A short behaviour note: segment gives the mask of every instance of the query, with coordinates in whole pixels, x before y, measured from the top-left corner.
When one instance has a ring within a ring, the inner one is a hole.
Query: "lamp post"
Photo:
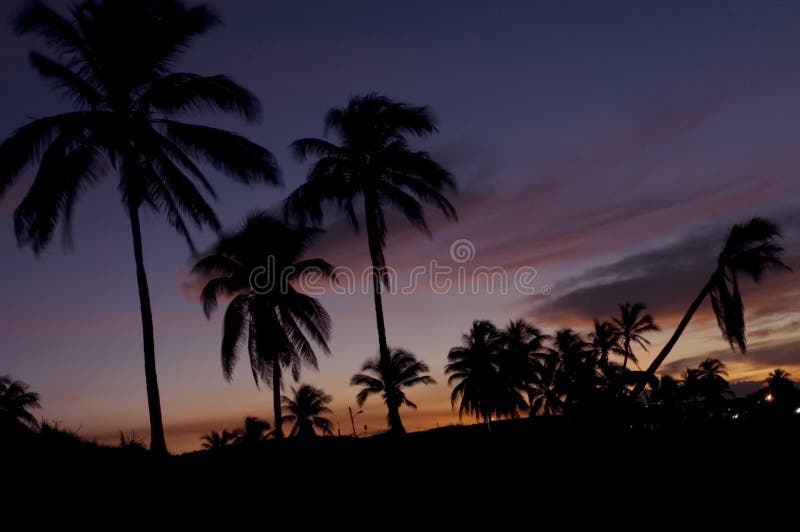
[[[350,417],[353,434],[354,437],[357,438],[357,433],[355,427],[354,420],[355,416],[356,416],[363,413],[363,410],[360,410],[354,413],[353,412],[350,406],[348,406],[348,412]]]

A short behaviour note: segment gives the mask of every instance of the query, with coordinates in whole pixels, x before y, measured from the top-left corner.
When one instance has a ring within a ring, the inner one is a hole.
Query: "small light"
[[[737,413],[736,413],[732,415],[732,419],[737,419],[739,418],[739,414]]]
[[[769,393],[765,396],[765,400],[768,402],[772,402],[774,398],[773,395],[774,394]]]
[[[795,414],[796,414],[800,415],[800,407],[799,407],[795,409]]]

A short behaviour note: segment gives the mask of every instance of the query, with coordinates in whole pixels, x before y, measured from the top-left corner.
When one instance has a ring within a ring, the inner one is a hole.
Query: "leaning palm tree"
[[[633,344],[637,344],[647,352],[647,346],[651,343],[644,337],[644,333],[661,330],[655,323],[653,317],[649,314],[640,315],[647,307],[641,302],[633,304],[627,302],[619,305],[620,312],[620,316],[613,318],[613,323],[621,345],[621,349],[620,353],[624,357],[623,366],[623,372],[627,367],[628,360],[638,364],[638,360],[633,352]]]
[[[770,270],[782,271],[790,271],[789,267],[779,259],[784,249],[775,241],[781,236],[778,226],[765,219],[755,217],[746,223],[734,225],[718,258],[717,267],[692,303],[673,334],[649,367],[632,392],[633,398],[638,397],[644,387],[669,354],[697,310],[707,297],[711,300],[712,308],[723,336],[734,350],[738,348],[742,353],[746,352],[746,340],[743,302],[739,288],[738,276],[743,273],[757,283],[761,281],[765,273]]]
[[[399,408],[403,405],[416,409],[417,405],[406,397],[404,389],[420,384],[428,385],[435,384],[435,380],[428,375],[429,367],[423,361],[418,361],[412,353],[399,349],[392,349],[389,365],[384,364],[380,357],[366,361],[361,369],[362,373],[353,375],[350,385],[363,387],[356,396],[359,407],[363,405],[370,395],[380,395],[387,406],[392,403],[389,412],[399,412]],[[389,426],[394,427],[397,432],[404,433],[405,430],[399,415],[395,420],[389,419]]]
[[[502,334],[490,321],[474,321],[469,333],[462,336],[462,345],[451,349],[448,354],[448,363],[445,368],[445,373],[449,375],[448,384],[455,385],[451,393],[451,402],[453,406],[459,401],[459,419],[465,414],[475,416],[478,421],[482,420],[487,423],[498,416],[518,417],[519,410],[527,407],[520,388],[506,378],[500,371],[498,363],[498,352],[501,347]]]
[[[236,432],[231,432],[227,430],[223,430],[220,432],[212,431],[208,434],[204,435],[201,439],[202,442],[201,447],[207,450],[217,450],[234,444],[237,440],[238,436]]]
[[[320,430],[324,435],[332,435],[333,423],[327,418],[322,415],[333,412],[327,405],[334,399],[320,389],[307,384],[301,384],[298,389],[291,388],[293,397],[283,396],[282,400],[283,408],[286,413],[283,419],[287,422],[293,422],[293,427],[289,435],[301,438],[306,438],[316,436],[316,429]]]
[[[190,226],[219,228],[217,217],[198,187],[213,197],[215,192],[197,162],[203,162],[244,183],[264,182],[279,183],[279,171],[270,152],[234,133],[210,127],[175,121],[174,117],[200,111],[219,111],[237,114],[249,121],[260,118],[257,98],[226,76],[205,76],[173,71],[173,66],[195,38],[221,22],[207,6],[184,7],[179,0],[87,0],[71,6],[67,18],[42,2],[31,2],[16,19],[15,28],[18,34],[37,34],[53,51],[51,57],[34,50],[30,56],[32,66],[41,76],[63,91],[75,107],[74,111],[34,120],[16,131],[0,145],[0,199],[28,167],[39,165],[32,184],[14,212],[16,237],[21,245],[30,245],[37,255],[50,243],[59,223],[63,227],[65,242],[69,242],[74,207],[81,194],[107,174],[116,175],[123,205],[130,222],[142,321],[146,385],[151,429],[151,451],[166,453],[156,368],[152,314],[143,256],[140,211],[148,208],[164,215],[191,246]]]
[[[408,137],[424,137],[438,131],[430,108],[410,106],[377,94],[353,97],[346,107],[331,109],[325,119],[325,131],[334,130],[341,141],[339,145],[319,138],[304,138],[293,143],[292,148],[299,159],[304,160],[313,156],[318,157],[307,177],[307,181],[290,195],[285,204],[286,214],[321,223],[323,219],[322,204],[335,201],[357,231],[359,227],[359,202],[362,209],[372,269],[373,289],[380,357],[384,364],[390,364],[390,352],[387,341],[381,293],[383,284],[388,284],[384,254],[387,233],[386,208],[395,209],[415,227],[429,234],[422,203],[431,203],[449,218],[456,218],[455,209],[443,194],[447,189],[456,190],[452,175],[424,152],[410,149]],[[390,420],[400,419],[393,405],[388,405]],[[401,428],[392,426],[390,430],[400,432]]]
[[[318,230],[308,228],[294,228],[264,213],[253,213],[238,232],[222,237],[209,254],[196,263],[192,272],[210,278],[201,293],[204,311],[208,317],[217,306],[219,297],[231,298],[224,317],[221,349],[223,375],[229,381],[238,358],[237,350],[241,343],[247,345],[252,373],[257,386],[260,379],[273,388],[274,436],[282,438],[281,403],[282,370],[289,367],[295,380],[299,380],[301,364],[317,370],[317,358],[310,342],[316,343],[325,353],[329,353],[327,342],[330,335],[331,321],[327,312],[316,299],[298,290],[292,283],[317,274],[329,275],[333,267],[322,259],[301,259]]]
[[[12,425],[20,425],[32,428],[38,428],[38,423],[36,419],[29,410],[41,408],[39,401],[39,396],[37,393],[28,391],[29,387],[25,382],[13,380],[10,375],[4,375],[0,377],[0,422],[6,422]]]

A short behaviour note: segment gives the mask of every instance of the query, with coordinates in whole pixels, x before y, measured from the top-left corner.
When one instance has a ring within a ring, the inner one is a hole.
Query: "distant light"
[[[739,414],[737,413],[736,413],[732,415],[732,419],[737,419],[739,418]]]
[[[768,402],[772,402],[774,398],[773,394],[769,393],[765,396],[765,400]]]
[[[800,407],[799,407],[795,409],[795,414],[796,414],[800,415]]]

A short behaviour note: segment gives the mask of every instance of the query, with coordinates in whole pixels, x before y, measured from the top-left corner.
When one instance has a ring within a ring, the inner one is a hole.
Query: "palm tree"
[[[721,360],[712,358],[707,358],[700,363],[693,376],[695,386],[706,402],[717,402],[732,394],[729,383],[725,378],[728,374],[725,364]]]
[[[500,348],[498,352],[498,364],[500,373],[506,376],[516,386],[525,389],[536,371],[542,355],[541,349],[544,341],[548,339],[539,329],[523,320],[516,320],[509,323],[500,333]]]
[[[429,367],[423,361],[418,361],[412,353],[399,349],[392,349],[389,366],[383,363],[380,357],[366,361],[361,369],[362,373],[355,374],[351,380],[351,386],[362,386],[356,398],[359,406],[363,405],[370,395],[380,395],[386,404],[392,403],[389,412],[396,411],[403,405],[416,409],[417,405],[406,397],[404,389],[420,384],[428,385],[435,384],[435,380],[428,375]],[[406,432],[398,413],[395,431],[402,433]]]
[[[619,305],[620,312],[620,316],[613,319],[613,323],[617,334],[621,343],[621,353],[624,358],[623,366],[623,373],[627,368],[627,364],[629,360],[638,364],[638,361],[633,352],[632,346],[635,342],[647,352],[647,346],[651,343],[644,336],[645,333],[660,330],[650,314],[640,315],[647,307],[642,303],[637,303],[633,304],[627,302]]]
[[[263,212],[249,215],[239,232],[222,237],[209,254],[196,263],[192,272],[210,277],[201,294],[204,311],[208,317],[217,306],[219,296],[231,299],[224,317],[221,351],[223,375],[229,381],[238,358],[237,351],[240,344],[247,344],[252,373],[257,386],[259,378],[273,388],[274,436],[282,438],[281,399],[282,368],[291,368],[294,379],[299,380],[301,364],[317,370],[317,358],[308,337],[325,352],[329,353],[327,342],[330,335],[331,321],[327,312],[316,299],[297,290],[291,283],[309,275],[330,274],[333,267],[322,259],[300,259],[319,230],[308,228],[293,228]]]
[[[238,436],[236,432],[232,432],[225,430],[220,431],[222,432],[212,431],[208,434],[204,435],[201,439],[202,442],[201,447],[207,450],[216,450],[233,445],[236,441]]]
[[[333,435],[332,429],[333,423],[322,415],[333,411],[327,406],[332,400],[332,396],[315,387],[307,384],[301,384],[298,389],[291,388],[293,397],[283,396],[282,400],[283,408],[287,415],[283,417],[285,422],[295,422],[289,436],[304,438],[316,436],[315,429],[319,429],[324,435]]]
[[[561,329],[555,333],[551,348],[549,348],[549,356],[559,361],[554,379],[554,384],[557,394],[561,398],[562,410],[569,412],[574,411],[591,403],[593,395],[600,384],[599,361],[594,350],[583,340],[579,334],[571,329]]]
[[[245,419],[243,428],[237,433],[237,442],[246,445],[252,445],[266,440],[270,426],[269,422],[253,416],[248,416]]]
[[[453,406],[459,401],[459,419],[465,414],[475,416],[478,421],[482,420],[487,423],[496,417],[518,417],[520,409],[528,408],[521,391],[502,374],[498,365],[498,352],[501,347],[502,336],[499,330],[489,321],[474,321],[469,333],[462,336],[462,345],[451,349],[448,354],[448,363],[445,368],[445,373],[449,374],[448,385],[455,385],[451,393],[451,402]]]
[[[345,107],[330,110],[325,119],[325,131],[334,130],[341,141],[339,145],[318,138],[304,138],[293,143],[292,148],[301,161],[313,156],[318,156],[307,177],[307,181],[290,195],[285,204],[286,214],[321,223],[323,219],[322,204],[335,201],[357,231],[359,227],[358,203],[362,206],[372,270],[373,289],[380,357],[384,364],[390,365],[390,352],[387,341],[381,293],[383,284],[388,284],[384,254],[387,230],[385,214],[386,207],[394,208],[415,227],[430,235],[422,203],[431,203],[449,218],[456,218],[455,209],[443,194],[447,189],[456,190],[452,175],[424,152],[411,150],[408,137],[425,137],[437,131],[430,108],[410,106],[377,94],[353,97]],[[401,432],[398,413],[393,405],[387,403],[392,432]]]
[[[740,294],[738,278],[739,274],[747,275],[756,283],[760,282],[766,272],[770,270],[791,270],[779,259],[784,249],[775,242],[780,236],[780,231],[777,225],[765,219],[755,217],[746,223],[733,225],[718,259],[716,268],[689,308],[671,337],[648,368],[645,375],[637,384],[631,395],[636,398],[669,354],[697,310],[705,299],[709,297],[720,329],[724,338],[728,341],[732,349],[738,348],[742,353],[746,352],[746,343],[743,301]]]
[[[16,235],[20,245],[30,245],[37,255],[49,244],[59,223],[63,226],[65,242],[69,242],[74,205],[82,193],[108,173],[116,174],[122,202],[130,221],[142,321],[146,384],[151,430],[151,451],[166,454],[156,369],[152,314],[143,255],[140,210],[147,207],[163,214],[192,247],[189,225],[219,227],[218,219],[197,185],[214,197],[214,190],[195,161],[203,162],[244,183],[279,183],[279,172],[271,153],[233,132],[176,121],[173,117],[195,111],[220,111],[238,114],[249,122],[260,118],[258,99],[226,76],[206,76],[172,71],[172,67],[197,37],[221,22],[207,6],[184,7],[179,0],[137,0],[124,3],[112,0],[87,0],[73,6],[66,18],[42,2],[31,2],[14,21],[17,34],[38,34],[53,51],[54,57],[35,51],[30,56],[33,67],[44,78],[58,87],[73,101],[74,111],[34,120],[16,131],[0,145],[0,198],[30,166],[39,165],[32,184],[14,213]]]
[[[11,375],[4,375],[0,377],[0,422],[12,425],[19,425],[37,429],[38,425],[37,419],[28,410],[41,408],[39,401],[39,396],[37,393],[28,391],[29,387],[25,382],[12,380]]]
[[[529,417],[538,415],[552,416],[563,412],[566,395],[561,385],[560,362],[558,355],[552,352],[544,355],[541,359],[534,377],[528,388],[528,398],[530,406]]]
[[[774,395],[778,395],[782,392],[791,389],[795,386],[794,382],[791,378],[791,374],[783,369],[778,368],[769,373],[764,382],[769,389]]]
[[[620,333],[613,324],[607,321],[600,322],[595,318],[593,331],[589,335],[592,348],[595,350],[600,366],[606,369],[609,367],[609,355],[612,353],[623,353],[623,348],[619,345],[620,339]]]

